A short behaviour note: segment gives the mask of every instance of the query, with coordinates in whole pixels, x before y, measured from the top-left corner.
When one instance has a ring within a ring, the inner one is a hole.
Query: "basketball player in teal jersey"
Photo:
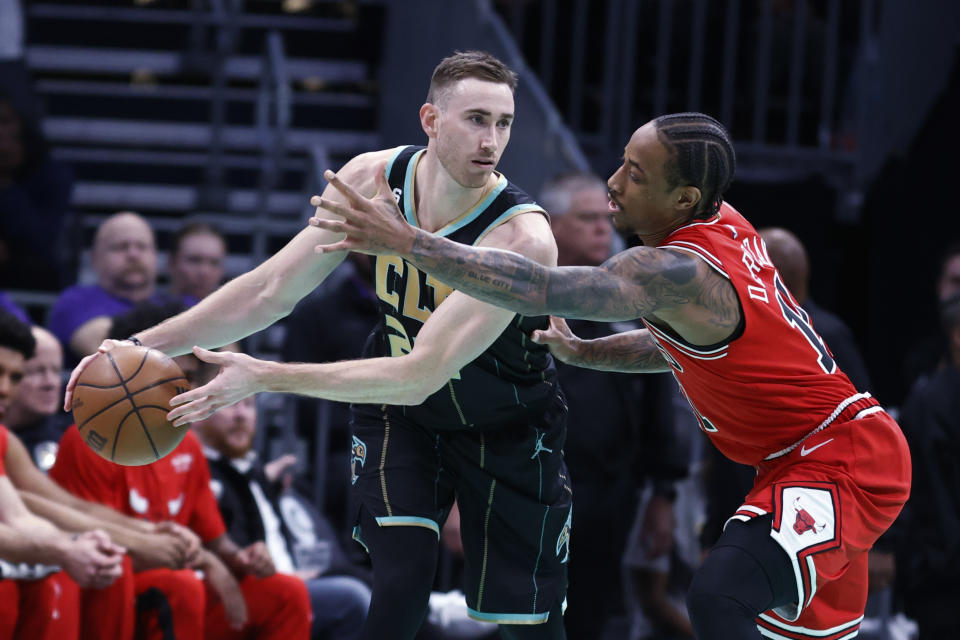
[[[264,264],[230,282],[186,312],[133,337],[172,356],[193,350],[203,360],[221,365],[221,373],[210,384],[175,398],[170,418],[180,425],[203,419],[215,411],[259,391],[289,392],[354,403],[353,484],[361,504],[354,536],[370,551],[375,576],[372,602],[363,637],[370,640],[413,638],[425,617],[439,549],[439,531],[455,497],[459,507],[464,548],[467,604],[474,618],[498,623],[507,639],[565,638],[562,621],[571,520],[571,493],[563,460],[566,408],[547,349],[530,341],[529,332],[548,327],[547,317],[524,317],[458,293],[397,257],[376,258],[376,282],[382,318],[368,343],[368,359],[326,364],[283,364],[202,349],[233,342],[282,318],[342,260],[345,254],[317,254],[313,248],[342,237],[309,226]],[[339,174],[371,196],[386,183],[410,223],[464,244],[512,250],[545,265],[556,266],[557,251],[546,214],[531,198],[494,170],[511,136],[516,75],[500,61],[482,52],[465,52],[448,57],[436,68],[420,118],[428,140],[427,147],[405,147],[363,154],[346,163]],[[80,363],[67,387],[66,406],[70,404],[73,386],[86,361]],[[337,189],[326,188],[323,198],[342,199]],[[105,341],[102,351],[127,342]]]

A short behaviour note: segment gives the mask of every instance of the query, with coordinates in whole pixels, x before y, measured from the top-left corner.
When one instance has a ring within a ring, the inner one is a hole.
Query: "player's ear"
[[[439,109],[436,105],[428,102],[422,105],[420,109],[420,119],[422,128],[428,137],[432,138],[436,137],[438,131]]]
[[[684,211],[692,211],[696,209],[701,200],[702,196],[700,189],[694,186],[689,185],[677,188],[677,208]]]

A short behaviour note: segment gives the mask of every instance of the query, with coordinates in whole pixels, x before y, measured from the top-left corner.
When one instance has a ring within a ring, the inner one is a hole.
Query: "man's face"
[[[678,197],[677,188],[671,189],[666,177],[665,169],[669,156],[668,150],[658,139],[655,127],[651,121],[635,131],[625,149],[623,165],[607,180],[611,198],[610,209],[614,226],[619,230],[633,232],[640,236],[665,235],[677,225],[678,214],[674,207]]]
[[[444,168],[457,183],[464,187],[475,188],[483,187],[496,167],[509,141],[514,111],[514,100],[512,92],[507,85],[468,78],[457,82],[443,91],[436,107],[438,111],[435,133],[437,156]]]
[[[0,422],[2,422],[13,398],[24,376],[24,356],[19,352],[0,345]]]
[[[949,258],[945,263],[938,283],[938,295],[941,302],[950,298],[960,292],[960,255]]]
[[[146,222],[135,216],[121,216],[107,220],[98,234],[93,253],[93,267],[97,274],[99,284],[112,294],[135,299],[143,299],[152,294],[156,279],[157,259],[153,234]]]
[[[61,374],[63,363],[62,347],[54,336],[34,330],[36,341],[35,356],[24,363],[24,374],[18,390],[11,404],[11,419],[16,415],[16,420],[21,424],[27,424],[56,413],[62,403],[62,381]]]
[[[255,396],[250,396],[228,407],[221,409],[208,418],[193,425],[199,430],[206,445],[216,450],[228,458],[241,458],[252,448],[254,434],[256,427],[256,409]]]
[[[182,239],[178,253],[171,256],[169,267],[172,290],[178,294],[192,296],[198,299],[202,299],[217,289],[223,277],[223,263],[226,252],[226,248],[222,239],[217,235],[203,232],[189,235]]]
[[[612,235],[607,192],[601,187],[580,189],[572,194],[570,211],[552,217],[552,225],[559,252],[559,264],[564,265],[596,266],[604,262],[610,256]]]

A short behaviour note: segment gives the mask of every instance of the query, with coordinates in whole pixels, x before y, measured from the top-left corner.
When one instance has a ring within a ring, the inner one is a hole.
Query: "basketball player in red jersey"
[[[672,371],[705,432],[727,457],[757,468],[756,482],[693,580],[686,603],[699,639],[760,637],[835,640],[857,635],[867,595],[867,551],[898,515],[910,491],[909,449],[897,425],[868,393],[859,392],[836,365],[829,350],[781,280],[753,226],[722,198],[734,174],[735,156],[728,134],[720,123],[704,114],[684,113],[661,116],[638,129],[627,142],[622,165],[608,181],[611,218],[620,230],[636,233],[644,244],[616,255],[600,267],[549,268],[514,253],[455,244],[405,224],[383,179],[373,200],[365,198],[328,171],[327,177],[348,199],[349,207],[321,198],[320,206],[345,220],[311,219],[312,225],[347,235],[345,239],[317,251],[353,250],[398,255],[463,293],[526,315],[541,314],[606,321],[642,318],[646,328],[588,341],[578,340],[560,319],[547,331],[535,332],[534,339],[549,344],[555,356],[571,364],[612,371]],[[205,411],[225,398],[206,396],[202,388],[172,413],[176,416]]]

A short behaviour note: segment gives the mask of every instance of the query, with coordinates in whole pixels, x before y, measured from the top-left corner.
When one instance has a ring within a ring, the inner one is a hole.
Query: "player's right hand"
[[[65,557],[61,564],[62,568],[81,588],[103,588],[109,585],[123,573],[123,557],[126,550],[112,543],[105,532],[98,530],[81,533],[71,538]]]
[[[187,559],[187,543],[176,535],[170,532],[158,532],[141,536],[136,547],[131,546],[129,552],[134,562],[135,569],[138,571],[161,568],[177,570],[189,567]]]
[[[135,344],[131,341],[125,340],[106,339],[102,342],[97,351],[83,358],[74,369],[66,386],[64,404],[64,411],[68,412],[72,412],[72,397],[77,381],[82,373],[97,356],[118,346],[129,346]]]

